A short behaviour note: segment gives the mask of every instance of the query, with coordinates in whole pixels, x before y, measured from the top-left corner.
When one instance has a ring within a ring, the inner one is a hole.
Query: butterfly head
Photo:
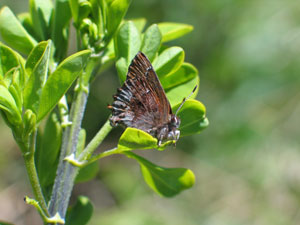
[[[179,117],[173,114],[171,114],[171,116],[169,124],[169,131],[174,130],[175,130],[179,127],[181,122]]]
[[[169,122],[160,128],[157,134],[158,142],[159,147],[163,141],[165,141],[172,140],[176,142],[179,138],[180,134],[180,132],[178,129],[178,128],[180,125],[180,118],[173,114],[171,114],[170,117]]]
[[[173,140],[177,141],[178,140],[180,135],[180,131],[178,129],[180,125],[180,121],[181,122],[179,117],[173,114],[172,113],[170,121],[168,125],[169,126],[169,130],[167,139],[169,140]]]

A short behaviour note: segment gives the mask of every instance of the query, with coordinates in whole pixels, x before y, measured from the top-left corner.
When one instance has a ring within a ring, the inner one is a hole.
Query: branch
[[[38,175],[36,170],[34,157],[36,138],[36,131],[35,131],[30,135],[29,148],[25,153],[23,153],[25,164],[29,178],[33,191],[35,197],[41,208],[46,216],[49,216],[49,214],[46,203],[42,191],[39,181]]]
[[[91,157],[92,154],[101,143],[111,130],[112,128],[110,125],[109,121],[107,120],[106,122],[87,146],[78,157],[78,161],[82,161]]]
[[[72,123],[72,125],[67,127],[66,128],[63,135],[63,139],[57,174],[53,188],[50,202],[49,207],[49,212],[52,217],[57,213],[64,219],[66,212],[76,176],[78,172],[78,168],[72,165],[63,159],[66,157],[66,156],[76,152],[78,140],[79,133],[81,129],[81,124],[87,100],[88,94],[85,90],[79,88],[76,98],[72,105],[71,110],[70,120]]]

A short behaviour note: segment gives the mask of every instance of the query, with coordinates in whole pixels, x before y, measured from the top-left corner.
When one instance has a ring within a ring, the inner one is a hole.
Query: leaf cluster
[[[112,154],[123,154],[139,163],[145,182],[160,196],[171,197],[194,184],[195,177],[191,170],[183,168],[163,168],[132,152],[139,149],[155,149],[162,150],[173,142],[167,142],[157,147],[157,140],[149,134],[135,128],[127,128],[120,138],[116,148],[94,155],[94,151],[112,128],[106,124],[89,144],[85,144],[85,130],[80,127],[81,120],[76,122],[80,111],[77,107],[84,111],[85,103],[81,105],[76,103],[80,96],[87,96],[92,79],[114,62],[119,76],[120,82],[124,82],[129,64],[138,51],[142,51],[150,60],[165,90],[173,110],[176,111],[184,97],[188,96],[195,86],[199,87],[200,81],[197,69],[191,64],[185,61],[185,54],[183,48],[176,46],[169,46],[168,42],[179,38],[192,31],[193,27],[185,24],[171,23],[154,24],[146,27],[146,19],[125,20],[124,17],[130,4],[130,0],[54,0],[29,0],[29,11],[16,16],[7,6],[0,9],[0,34],[6,44],[0,43],[0,112],[13,134],[24,156],[25,163],[31,156],[34,160],[33,168],[37,170],[38,181],[33,179],[32,184],[33,188],[41,188],[43,196],[36,195],[37,203],[32,201],[36,207],[41,207],[40,212],[45,221],[49,221],[48,209],[43,208],[43,197],[47,206],[51,196],[52,188],[57,176],[56,169],[65,160],[81,168],[75,181],[82,182],[94,178],[99,169],[96,160]],[[178,113],[182,122],[180,128],[181,136],[199,133],[208,126],[205,106],[195,99],[198,89],[185,103]],[[93,206],[86,197],[79,197],[77,204],[69,209],[66,219],[66,224],[86,224],[92,214]],[[76,31],[77,52],[67,57],[71,20]],[[74,152],[61,151],[68,143],[73,143]],[[28,170],[29,177],[35,177]],[[74,138],[69,136],[74,133]],[[41,126],[43,120],[45,125]]]

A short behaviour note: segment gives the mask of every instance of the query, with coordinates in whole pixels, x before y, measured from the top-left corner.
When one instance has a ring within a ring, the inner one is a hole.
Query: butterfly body
[[[158,139],[158,145],[167,140],[173,140],[177,141],[180,135],[178,128],[180,124],[180,119],[172,113],[172,109],[160,82],[148,58],[142,53],[142,52],[138,52],[132,61],[129,67],[126,79],[122,87],[118,89],[116,96],[115,94],[113,104],[109,107],[112,111],[112,115],[110,119],[110,122],[112,126],[120,125],[126,127],[131,127],[143,130]]]

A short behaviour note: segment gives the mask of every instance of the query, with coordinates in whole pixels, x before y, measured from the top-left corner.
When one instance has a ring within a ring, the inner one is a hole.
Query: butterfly
[[[112,115],[110,118],[110,124],[114,127],[120,125],[126,127],[133,127],[144,131],[158,139],[158,147],[165,141],[172,140],[176,142],[179,138],[180,134],[179,128],[181,120],[177,115],[178,110],[175,114],[172,113],[172,109],[156,73],[155,72],[149,60],[142,52],[138,52],[132,61],[129,67],[126,79],[122,87],[117,90],[117,94],[113,96],[114,100],[112,104],[107,107],[112,110]],[[185,99],[184,99],[181,105],[178,109],[182,106]]]

